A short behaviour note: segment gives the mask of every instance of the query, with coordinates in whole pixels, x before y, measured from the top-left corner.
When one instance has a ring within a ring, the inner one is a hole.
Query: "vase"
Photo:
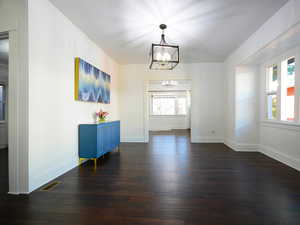
[[[98,122],[101,123],[105,122],[105,118],[99,118]]]

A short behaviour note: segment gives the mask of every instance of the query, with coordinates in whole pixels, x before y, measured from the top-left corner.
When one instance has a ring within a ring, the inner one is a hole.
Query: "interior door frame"
[[[29,144],[28,135],[29,118],[28,83],[28,60],[27,41],[26,32],[16,29],[0,31],[1,36],[7,35],[9,42],[9,62],[8,69],[9,73],[8,78],[8,83],[9,87],[7,93],[9,101],[8,106],[7,124],[8,128],[8,162],[9,166],[8,170],[9,182],[9,194],[29,194],[29,165],[28,142]]]
[[[144,103],[143,107],[143,111],[144,119],[143,118],[144,126],[144,142],[147,143],[149,142],[149,115],[150,117],[149,102],[150,96],[149,89],[149,85],[151,81],[158,80],[163,80],[160,78],[158,79],[146,80],[144,81],[143,96],[143,103]],[[191,132],[191,136],[192,134],[192,106],[193,108],[192,95],[193,86],[192,84],[190,90],[188,90],[190,97],[189,119],[189,124]],[[192,78],[186,77],[166,77],[165,81],[166,80],[190,80],[192,83]]]
[[[148,92],[149,86],[149,80],[146,80],[144,83],[144,101],[143,99],[144,105],[143,109],[144,119],[144,142],[147,143],[149,142],[149,90]]]

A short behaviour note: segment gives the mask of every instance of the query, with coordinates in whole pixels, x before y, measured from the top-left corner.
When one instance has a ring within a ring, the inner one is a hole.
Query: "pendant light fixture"
[[[165,80],[161,82],[161,85],[164,86],[177,86],[178,85],[178,81],[174,80]]]
[[[152,44],[151,50],[150,55],[151,53],[151,58],[150,69],[155,70],[171,70],[176,67],[176,66],[179,62],[179,46],[166,44],[167,43],[165,39],[164,31],[167,27],[167,25],[163,24],[162,24],[158,27],[162,30],[161,41],[159,44]]]

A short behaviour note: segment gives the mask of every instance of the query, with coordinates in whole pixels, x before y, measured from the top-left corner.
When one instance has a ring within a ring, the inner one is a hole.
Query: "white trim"
[[[277,151],[276,149],[267,146],[261,145],[260,146],[260,152],[268,156],[269,157],[274,159],[280,162],[297,170],[300,171],[300,160],[298,159],[293,158],[287,155]]]
[[[300,122],[299,120],[300,116],[300,85],[299,87],[300,81],[299,74],[300,68],[299,63],[297,63],[299,61],[300,51],[300,46],[295,47],[291,49],[278,56],[268,60],[264,61],[261,65],[261,70],[262,76],[262,77],[266,77],[266,73],[262,71],[265,71],[265,69],[275,64],[278,66],[278,80],[279,84],[277,94],[278,101],[277,106],[277,116],[276,121],[281,122],[286,122],[282,120],[281,121],[282,114],[282,110],[281,106],[282,102],[282,75],[281,71],[282,67],[282,62],[291,57],[295,57],[296,62],[296,72],[295,85],[296,89],[295,98],[295,122],[291,122],[289,123],[294,123],[296,124]],[[263,91],[264,95],[262,107],[260,111],[261,116],[263,120],[267,120],[266,113],[267,115],[267,99],[266,90]],[[267,83],[266,79],[260,81],[262,81],[261,90],[263,85],[265,90],[266,89]]]
[[[148,90],[149,86],[149,81],[145,80],[147,81],[144,81],[143,98],[143,113],[144,117],[143,121],[144,129],[144,138],[143,142],[148,143],[149,141],[149,113],[150,115],[149,108],[149,94]],[[123,141],[126,142],[134,142],[132,141]],[[137,142],[141,142],[143,141],[139,141]]]
[[[291,48],[290,50],[286,51],[282,54],[279,54],[279,56],[263,61],[261,65],[263,66],[261,67],[266,67],[273,66],[271,65],[275,63],[273,62],[280,62],[281,65],[281,61],[285,60],[285,59],[290,57],[294,55],[296,56],[297,53],[300,52],[300,46],[295,47],[297,48]]]
[[[55,179],[59,179],[59,177],[75,168],[76,167],[80,165],[79,162],[75,161],[71,161],[67,162],[63,162],[56,166],[48,169],[44,172],[43,173],[39,173],[36,175],[32,175],[33,179],[31,179],[30,184],[30,188],[29,193],[30,193],[46,184]]]
[[[28,193],[29,171],[28,135],[29,131],[28,126],[29,122],[28,107],[29,107],[28,100],[28,54],[27,11],[25,6],[23,13],[17,21],[15,29],[7,30],[2,32],[8,32],[9,36],[9,44],[10,48],[9,53],[9,85],[8,96],[9,100],[8,109],[8,135],[9,151],[8,155],[9,161],[9,193],[13,194]]]
[[[189,116],[186,114],[178,114],[176,115],[151,115],[148,117],[153,118],[173,118],[180,117],[178,118],[187,117]]]
[[[223,137],[209,136],[195,136],[197,137],[192,137],[191,139],[191,143],[224,143],[224,141]]]
[[[235,151],[240,152],[259,152],[259,144],[255,144],[243,143],[236,142],[232,140],[228,139],[226,139],[225,141],[224,139],[224,144],[227,145],[227,146]]]
[[[15,195],[19,195],[21,193],[15,192],[9,192],[6,194]],[[28,194],[30,193],[25,193]]]
[[[295,73],[296,74],[295,79],[295,85],[296,89],[295,96],[295,121],[299,121],[300,123],[300,65],[299,67],[300,61],[300,50],[296,53],[295,58],[296,62]]]
[[[225,145],[230,148],[230,149],[235,150],[235,146],[234,141],[233,141],[229,139],[224,139],[224,145]]]
[[[148,143],[145,141],[145,137],[122,137],[121,140],[122,143],[127,143],[125,142],[130,143],[136,143],[134,142],[139,143]]]
[[[261,121],[261,126],[264,127],[269,127],[273,128],[284,129],[289,130],[296,131],[300,132],[300,123],[293,122],[289,122],[270,120],[263,120],[265,121]]]

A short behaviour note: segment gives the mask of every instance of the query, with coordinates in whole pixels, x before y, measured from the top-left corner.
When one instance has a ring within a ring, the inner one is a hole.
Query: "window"
[[[278,84],[278,67],[277,65],[273,65],[267,69],[267,118],[270,119],[276,119],[277,117],[277,102],[278,96],[277,98]]]
[[[187,99],[186,95],[166,94],[161,94],[157,93],[159,94],[153,94],[152,97],[152,107],[151,105],[152,110],[151,114],[153,115],[160,116],[164,116],[168,115],[172,116],[179,115],[186,115],[187,113]]]
[[[299,110],[295,109],[299,108],[299,102],[296,101],[298,95],[296,91],[297,87],[298,78],[296,72],[297,63],[295,58],[297,57],[293,56],[284,58],[276,64],[269,67],[267,67],[266,86],[266,103],[267,119],[274,120],[278,120],[290,122],[299,122]]]
[[[6,99],[5,86],[1,84],[0,85],[0,121],[3,121],[1,122],[5,121],[5,117],[6,105]]]
[[[281,89],[281,120],[288,121],[294,121],[295,117],[295,88],[296,90],[295,83],[295,58],[293,57],[283,61],[282,64]]]
[[[187,98],[185,97],[178,97],[177,100],[177,114],[180,115],[186,115],[187,113]]]
[[[152,105],[153,113],[151,114],[156,115],[176,115],[175,104],[175,102],[176,98],[172,96],[153,96]]]

